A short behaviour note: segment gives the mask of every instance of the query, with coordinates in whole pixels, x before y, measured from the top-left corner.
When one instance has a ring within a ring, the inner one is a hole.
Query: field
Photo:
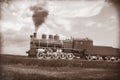
[[[29,58],[22,56],[15,56],[5,55],[1,55],[0,58],[0,70],[1,68],[0,79],[3,80],[120,80],[120,75],[119,77],[120,71],[120,64],[117,62],[110,62],[100,61],[102,62],[94,61],[76,60],[69,60],[71,61],[65,60],[40,60],[33,58]]]

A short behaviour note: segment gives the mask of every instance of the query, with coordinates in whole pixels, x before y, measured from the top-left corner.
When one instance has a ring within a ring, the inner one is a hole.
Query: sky
[[[113,4],[105,2],[105,0],[74,0],[68,0],[64,1],[50,0],[43,1],[39,0],[13,0],[8,3],[2,3],[1,9],[2,8],[1,13],[2,11],[2,17],[0,21],[2,36],[2,46],[3,54],[25,55],[28,55],[25,53],[28,49],[29,51],[30,42],[30,38],[29,36],[33,33],[35,29],[34,27],[34,23],[32,19],[33,11],[30,10],[30,6],[31,7],[35,5],[42,7],[47,10],[49,14],[48,15],[45,20],[45,22],[41,25],[39,27],[37,38],[41,38],[41,34],[58,34],[62,40],[68,38],[70,38],[72,36],[74,38],[86,38],[86,37],[93,40],[94,45],[107,46],[118,48],[118,36],[119,28],[118,17],[117,12]]]

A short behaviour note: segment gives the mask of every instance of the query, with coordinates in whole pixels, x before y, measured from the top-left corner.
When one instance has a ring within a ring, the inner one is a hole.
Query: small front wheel
[[[44,53],[40,52],[38,53],[37,53],[36,57],[39,59],[43,59],[44,57]]]

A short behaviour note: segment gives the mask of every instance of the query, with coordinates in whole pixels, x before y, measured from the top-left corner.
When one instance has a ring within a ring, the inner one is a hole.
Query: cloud
[[[17,55],[18,54],[22,55],[25,54],[25,50],[28,50],[29,48],[29,44],[30,40],[29,36],[33,30],[32,28],[27,27],[23,26],[19,31],[17,31],[13,29],[9,29],[5,31],[2,32],[3,36],[3,40],[2,38],[3,44],[3,53],[12,54],[13,54],[13,53]]]
[[[86,25],[86,27],[91,27],[97,22],[93,21],[89,21]]]
[[[58,1],[49,1],[48,6],[49,14],[63,17],[73,17],[71,18],[76,17],[89,17],[94,16],[98,14],[99,14],[99,13],[104,6],[104,4],[105,0],[95,0],[89,1],[83,0],[85,1],[80,0],[82,1],[60,1],[62,2]]]

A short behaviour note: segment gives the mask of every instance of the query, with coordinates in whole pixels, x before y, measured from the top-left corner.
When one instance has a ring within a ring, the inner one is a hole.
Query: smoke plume
[[[42,23],[44,23],[46,16],[47,18],[48,12],[48,11],[41,6],[37,5],[35,6],[34,6],[30,8],[33,12],[33,16],[32,16],[35,27],[35,31],[36,33],[40,25],[42,25]]]

